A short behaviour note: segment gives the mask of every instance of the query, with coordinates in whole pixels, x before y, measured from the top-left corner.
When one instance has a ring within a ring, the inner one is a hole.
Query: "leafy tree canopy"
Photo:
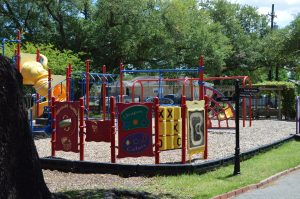
[[[43,1],[3,0],[0,4],[0,25],[4,28],[0,29],[0,36],[12,38],[16,29],[22,30],[24,42],[31,42],[36,46],[41,43],[52,43],[48,47],[56,52],[65,50],[69,56],[73,51],[76,58],[92,60],[92,71],[101,72],[101,65],[107,65],[109,72],[116,72],[121,61],[128,68],[136,69],[155,68],[189,68],[198,66],[200,53],[205,56],[206,73],[211,76],[250,75],[254,81],[263,81],[271,77],[281,80],[286,80],[286,69],[298,73],[300,45],[300,16],[296,17],[289,27],[277,30],[271,30],[269,26],[269,17],[258,13],[257,9],[248,5],[244,6],[224,0],[208,0],[204,1],[192,0],[125,0],[121,1],[115,0],[47,0]],[[56,65],[68,65],[68,59],[64,63],[60,62]],[[50,63],[57,60],[50,56]],[[57,73],[64,73],[64,70],[57,69]]]

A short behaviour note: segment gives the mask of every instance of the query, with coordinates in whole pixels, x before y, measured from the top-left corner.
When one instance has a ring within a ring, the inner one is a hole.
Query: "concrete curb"
[[[298,166],[281,172],[274,175],[268,178],[263,180],[258,183],[249,185],[232,191],[222,194],[216,196],[210,199],[227,199],[232,197],[237,196],[248,191],[260,188],[270,183],[275,181],[279,178],[292,172],[300,169],[300,165],[298,165]]]

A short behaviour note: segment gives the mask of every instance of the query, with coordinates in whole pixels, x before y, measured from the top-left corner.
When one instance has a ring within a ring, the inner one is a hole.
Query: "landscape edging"
[[[41,165],[42,169],[56,170],[64,172],[80,173],[107,174],[113,174],[122,176],[126,177],[131,176],[144,176],[167,175],[176,175],[190,173],[204,173],[218,168],[224,166],[234,163],[234,154],[221,159],[207,161],[203,163],[195,164],[183,164],[179,163],[171,164],[147,164],[143,165],[139,164],[136,165],[132,164],[104,163],[100,162],[83,161],[71,160],[64,160],[66,159],[48,157],[44,158],[40,158]],[[294,134],[288,137],[266,145],[244,152],[240,154],[240,159],[245,160],[250,158],[259,153],[264,152],[280,145],[284,143],[296,139]]]

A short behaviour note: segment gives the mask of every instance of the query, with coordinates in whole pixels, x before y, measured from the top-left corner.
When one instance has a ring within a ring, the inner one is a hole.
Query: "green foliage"
[[[268,82],[263,82],[252,85],[255,86],[260,86],[277,87],[281,87],[283,88],[282,93],[282,114],[286,116],[286,117],[290,119],[295,118],[296,114],[296,88],[294,84],[290,82],[285,82],[281,81],[279,82],[271,81],[273,82],[266,81]]]
[[[289,34],[287,34],[287,38],[285,42],[285,46],[284,46],[287,52],[289,59],[289,63],[287,66],[287,67],[293,75],[295,79],[299,80],[300,76],[300,30],[300,14],[298,14],[295,19],[290,25],[287,29],[289,32]]]
[[[296,117],[296,100],[295,89],[293,88],[287,88],[283,90],[282,95],[283,93],[282,110],[283,114],[287,116],[288,118],[293,119]]]
[[[22,43],[21,50],[21,52],[26,53],[36,54],[38,48],[39,50],[40,48],[40,53],[44,55],[48,58],[48,67],[52,69],[53,73],[57,75],[65,75],[66,73],[66,69],[64,69],[68,66],[69,62],[72,66],[72,70],[75,71],[85,71],[84,61],[81,61],[80,56],[82,54],[77,54],[75,53],[70,50],[65,50],[61,51],[57,49],[54,45],[50,44],[33,44],[29,42],[25,42],[27,43]],[[14,53],[14,49],[16,49],[16,45],[6,45],[5,50],[6,50],[6,54],[8,57],[12,57]]]
[[[259,82],[261,83],[252,84],[255,86],[272,86],[277,87],[275,86],[281,87],[285,87],[289,89],[294,89],[295,87],[295,85],[294,84],[290,82],[278,81],[265,81],[263,82]]]
[[[102,65],[107,65],[108,72],[113,72],[117,73],[120,62],[133,69],[168,68],[191,68],[198,65],[200,53],[205,56],[206,75],[211,76],[249,75],[255,82],[275,79],[277,73],[279,80],[287,80],[286,70],[291,71],[296,79],[300,78],[299,60],[300,16],[296,17],[288,28],[270,31],[268,16],[259,14],[256,8],[246,5],[244,6],[224,0],[201,1],[195,0],[128,0],[124,1],[112,0],[88,0],[56,1],[12,0],[0,3],[0,24],[2,28],[0,32],[1,36],[14,39],[16,34],[16,29],[20,29],[22,33],[22,42],[31,42],[36,45],[50,43],[54,45],[49,48],[56,49],[48,55],[58,73],[64,72],[59,68],[68,63],[53,61],[58,48],[66,55],[64,59],[76,61],[71,58],[71,50],[78,57],[82,59],[91,59],[91,70],[99,72]],[[270,71],[271,76],[267,77]],[[68,49],[65,53],[63,49]]]
[[[242,74],[244,75],[248,73],[248,71],[253,71],[257,69],[257,65],[255,63],[260,55],[261,48],[260,44],[263,39],[264,35],[268,32],[268,26],[266,17],[259,15],[256,9],[252,7],[248,6],[241,6],[238,4],[233,4],[225,0],[220,0],[218,1],[208,1],[203,5],[208,11],[215,23],[220,23],[222,26],[222,31],[225,36],[229,38],[232,49],[228,57],[227,56],[224,60],[225,63],[219,72],[219,75],[225,75],[229,76],[233,75]]]

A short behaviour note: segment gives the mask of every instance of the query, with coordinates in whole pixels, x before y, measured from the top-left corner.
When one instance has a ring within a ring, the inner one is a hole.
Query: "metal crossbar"
[[[121,70],[121,72],[126,73],[164,73],[171,72],[175,73],[186,72],[199,72],[204,70],[204,67],[200,67],[197,69],[160,69],[144,70]]]

